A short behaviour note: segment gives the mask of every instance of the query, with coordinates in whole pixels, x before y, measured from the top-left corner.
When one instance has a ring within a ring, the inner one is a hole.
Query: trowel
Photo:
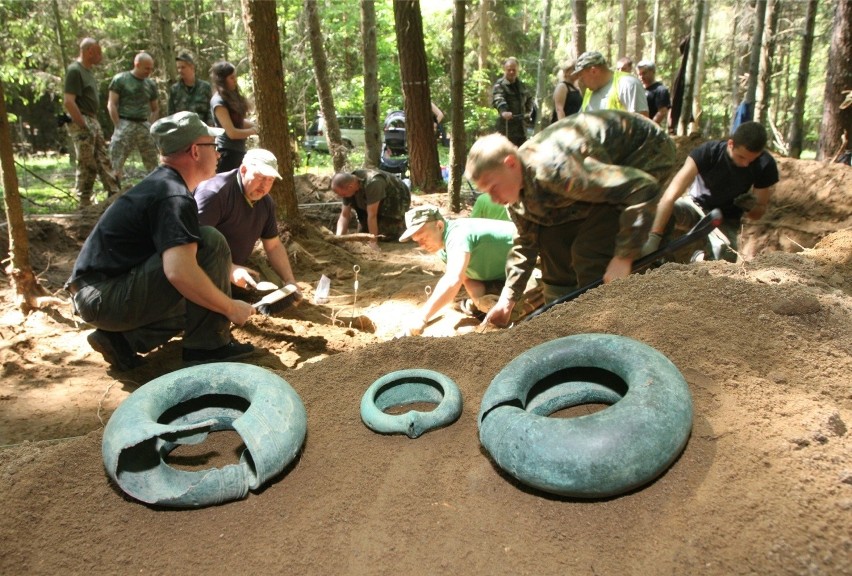
[[[283,287],[267,294],[260,300],[252,305],[255,309],[263,305],[269,305],[278,303],[287,298],[293,300],[295,299],[294,294],[298,289],[296,285],[292,284],[288,284]],[[282,302],[278,307],[286,307]]]

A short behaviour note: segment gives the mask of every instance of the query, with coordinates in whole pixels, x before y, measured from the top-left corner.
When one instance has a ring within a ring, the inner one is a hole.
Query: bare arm
[[[247,120],[244,122],[248,128],[237,128],[234,126],[227,109],[223,106],[217,106],[214,111],[215,116],[219,124],[224,130],[228,138],[232,140],[243,140],[253,135],[257,134],[254,124]]]
[[[553,94],[553,97],[557,120],[562,120],[565,116],[564,108],[568,93],[568,87],[561,81],[556,87]]]
[[[674,205],[677,199],[680,198],[694,180],[698,173],[698,168],[693,159],[688,156],[682,168],[677,173],[663,194],[657,206],[657,210],[651,230],[651,233],[662,235],[672,214]]]
[[[153,123],[158,119],[159,115],[159,101],[156,99],[150,101],[150,107],[149,122]]]
[[[367,225],[369,233],[378,238],[379,232],[378,217],[380,202],[376,202],[367,205]],[[370,245],[377,250],[379,248],[377,240],[373,240]]]
[[[669,107],[662,107],[658,109],[658,110],[653,119],[656,124],[660,125],[664,122],[668,115],[669,111]]]
[[[465,271],[470,259],[470,253],[466,252],[449,253],[445,273],[437,283],[433,292],[428,300],[421,309],[418,319],[422,326],[426,324],[430,318],[442,308],[451,302],[459,291],[466,277]]]
[[[232,299],[217,288],[209,277],[199,266],[197,262],[197,243],[191,243],[170,248],[164,251],[162,256],[164,272],[170,283],[188,300],[198,305],[223,315],[232,322],[239,325],[244,324],[253,312],[253,308],[248,303]]]
[[[286,249],[278,237],[261,240],[268,259],[272,268],[285,283],[290,284],[295,284],[296,282]]]
[[[119,94],[113,90],[109,91],[107,107],[109,115],[114,126],[118,126],[120,120],[119,115],[118,107],[119,103]]]
[[[336,235],[339,236],[346,234],[348,232],[351,215],[352,211],[351,206],[344,205],[341,209],[337,224]]]
[[[771,194],[774,192],[775,187],[774,185],[767,188],[754,188],[753,192],[756,198],[755,206],[745,215],[752,220],[758,220],[765,214]]]
[[[64,95],[64,105],[69,115],[75,124],[81,128],[85,129],[86,125],[85,120],[76,102],[76,94],[66,93]]]

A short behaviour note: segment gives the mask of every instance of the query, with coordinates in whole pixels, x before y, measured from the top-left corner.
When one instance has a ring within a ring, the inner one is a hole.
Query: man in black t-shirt
[[[764,214],[775,185],[780,179],[775,159],[765,150],[767,135],[765,128],[757,122],[746,122],[738,127],[731,139],[708,142],[693,150],[664,193],[659,203],[649,238],[643,250],[644,255],[657,249],[663,240],[668,241],[685,233],[707,212],[718,207],[723,213],[724,221],[719,231],[712,234],[710,239],[714,259],[736,260],[737,238],[743,213],[751,220],[759,220]],[[681,198],[688,189],[688,196]]]
[[[223,130],[207,127],[195,113],[181,112],[158,121],[150,128],[161,154],[161,165],[117,200],[104,213],[85,242],[65,288],[71,293],[75,310],[83,319],[98,328],[88,336],[88,342],[116,370],[126,370],[140,366],[145,361],[139,354],[152,350],[183,331],[183,360],[188,363],[233,360],[251,354],[253,345],[237,343],[230,335],[230,323],[243,324],[253,312],[252,305],[230,298],[231,256],[226,240],[215,228],[199,226],[196,203],[190,192],[203,180],[215,175],[217,154],[213,138]]]
[[[637,69],[638,75],[645,89],[646,97],[648,104],[649,117],[660,126],[666,123],[669,111],[671,107],[671,99],[669,90],[660,82],[655,79],[656,71],[655,62],[648,60],[642,60],[637,65]]]

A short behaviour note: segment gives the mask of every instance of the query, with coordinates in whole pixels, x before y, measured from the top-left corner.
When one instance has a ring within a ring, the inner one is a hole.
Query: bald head
[[[133,75],[139,78],[148,78],[153,71],[154,65],[154,60],[147,52],[139,52],[134,58],[134,62]]]
[[[93,38],[87,37],[80,42],[80,51],[78,59],[83,65],[84,67],[88,68],[99,63],[102,59],[102,50],[97,40]]]

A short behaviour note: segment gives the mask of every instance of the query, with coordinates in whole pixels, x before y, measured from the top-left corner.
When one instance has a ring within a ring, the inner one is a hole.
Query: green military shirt
[[[410,208],[410,192],[406,184],[391,174],[378,170],[356,170],[351,173],[360,181],[360,187],[354,196],[343,199],[343,205],[353,206],[366,211],[367,205],[382,201],[378,216],[395,220],[404,220],[405,212]]]
[[[621,211],[615,249],[616,256],[634,259],[639,258],[648,227],[653,220],[661,190],[661,183],[670,173],[675,161],[675,145],[657,124],[636,114],[609,110],[576,115],[553,124],[520,147],[518,153],[523,169],[524,184],[518,202],[508,209],[518,229],[518,237],[508,259],[507,289],[513,297],[522,294],[538,253],[538,232],[540,226],[551,226],[587,218],[594,204],[605,203],[617,206]]]
[[[90,116],[96,116],[99,104],[98,88],[98,84],[92,72],[84,67],[79,61],[75,60],[68,67],[64,84],[64,93],[70,94],[74,94],[76,103],[81,113]]]
[[[109,90],[119,95],[119,116],[124,119],[139,121],[147,121],[151,113],[151,107],[150,102],[158,99],[158,93],[155,81],[149,78],[139,79],[129,71],[125,71],[114,76],[109,86]]]
[[[197,79],[192,87],[187,86],[181,81],[174,83],[170,88],[168,104],[168,115],[183,111],[195,112],[206,124],[212,124],[212,120],[210,104],[212,96],[212,88],[209,82]]]

